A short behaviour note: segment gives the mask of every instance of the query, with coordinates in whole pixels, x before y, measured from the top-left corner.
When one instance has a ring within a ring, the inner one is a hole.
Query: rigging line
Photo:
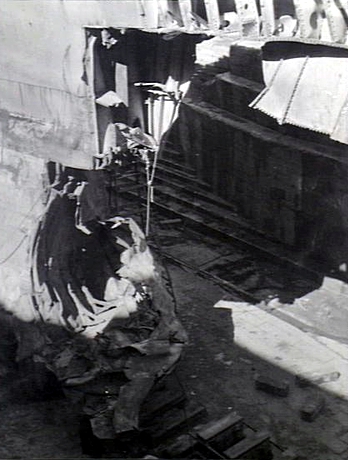
[[[28,238],[28,232],[26,232],[18,244],[10,253],[10,254],[0,261],[0,265],[1,265],[7,262],[17,251],[20,247],[24,241],[27,236]],[[21,227],[23,223],[27,219],[28,219],[32,211],[42,197],[47,192],[46,188],[38,197],[33,204],[30,209],[27,213],[23,218],[17,227]],[[5,247],[6,242],[7,241],[5,241],[0,248],[0,250]],[[43,214],[42,214],[38,220],[40,220]]]
[[[19,227],[30,217],[31,213],[41,198],[46,194],[48,189],[52,187],[50,186],[48,187],[47,187],[39,194],[37,198],[32,205],[29,210],[23,217],[18,226]]]
[[[10,254],[0,261],[0,265],[2,265],[8,261],[17,251],[21,246],[24,241],[28,236],[28,234],[25,234],[17,245],[10,253]]]
[[[38,85],[12,79],[0,77],[0,81],[5,81],[10,83],[14,83],[20,85],[47,90],[53,91],[59,93],[64,93],[77,99],[86,99],[86,96],[82,95],[79,95],[63,89],[46,86]]]
[[[154,232],[152,237],[153,237],[156,248],[158,252],[161,264],[162,265],[164,270],[167,277],[170,293],[172,297],[174,305],[174,310],[177,315],[177,305],[178,305],[176,297],[172,279],[168,265],[164,256],[163,248],[162,247],[156,232]],[[155,222],[158,227],[158,221],[155,220]]]

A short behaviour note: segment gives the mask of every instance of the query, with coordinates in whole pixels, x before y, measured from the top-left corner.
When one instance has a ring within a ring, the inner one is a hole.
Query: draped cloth
[[[263,48],[263,73],[266,87],[250,106],[263,112],[277,120],[279,124],[287,123],[329,135],[334,140],[344,143],[348,143],[347,117],[348,103],[348,48],[322,44],[305,43],[293,40],[289,41],[276,41],[268,42]]]

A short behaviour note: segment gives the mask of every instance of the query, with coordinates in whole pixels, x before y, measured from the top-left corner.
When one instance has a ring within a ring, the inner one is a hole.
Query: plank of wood
[[[263,391],[270,394],[278,396],[285,397],[289,394],[289,382],[285,380],[281,380],[276,378],[265,375],[257,375],[255,378],[255,385],[256,389]]]
[[[171,378],[166,380],[160,388],[156,391],[151,392],[148,398],[144,402],[141,409],[141,416],[140,420],[141,426],[144,426],[152,420],[157,414],[163,414],[172,407],[178,407],[186,400],[186,396],[182,388],[175,379]]]
[[[115,62],[115,90],[124,103],[127,108],[129,104],[128,83],[128,66],[123,64],[119,62]]]
[[[187,434],[182,434],[169,442],[165,446],[160,448],[158,452],[155,452],[162,458],[187,458],[195,449],[197,443],[195,439],[191,436]]]
[[[175,408],[160,416],[154,420],[152,424],[147,427],[146,432],[154,445],[155,445],[164,439],[168,438],[173,434],[182,430],[189,430],[193,425],[195,423],[206,415],[206,411],[204,407],[198,405],[194,402],[190,401],[182,408]]]
[[[269,434],[265,432],[258,432],[254,433],[231,447],[224,452],[225,458],[230,459],[252,458],[266,460],[271,460],[273,456],[271,450],[269,443]],[[257,451],[260,451],[260,456],[257,456]],[[248,454],[248,457],[244,457],[244,456]],[[253,457],[250,456],[252,452]]]
[[[243,431],[243,419],[238,415],[231,413],[217,420],[214,420],[194,430],[194,432],[198,438],[210,444],[215,449],[222,451],[226,449],[232,444],[242,440],[244,436]]]
[[[300,410],[301,419],[305,421],[312,422],[317,418],[324,408],[325,404],[325,398],[319,393],[315,393],[317,394],[312,394],[307,397],[302,406]]]

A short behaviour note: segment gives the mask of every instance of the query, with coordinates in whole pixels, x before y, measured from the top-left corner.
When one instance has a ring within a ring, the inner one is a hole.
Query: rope
[[[18,250],[21,246],[24,241],[28,236],[30,232],[26,232],[20,241],[17,245],[5,258],[0,261],[0,265],[2,265],[8,261]],[[32,211],[39,201],[47,192],[47,188],[46,187],[45,189],[38,197],[33,204],[30,209],[27,213],[23,218],[18,226],[19,227],[21,227],[24,221],[29,218],[30,215]],[[0,249],[2,249],[5,245],[8,240],[6,240],[3,244]],[[52,188],[50,187],[52,186],[48,187],[48,188]]]
[[[28,234],[25,234],[15,248],[14,248],[10,254],[0,261],[0,265],[2,265],[6,263],[17,251],[20,247],[24,241],[28,236]]]
[[[152,236],[155,247],[156,250],[159,257],[160,262],[165,272],[167,284],[167,289],[168,287],[173,300],[175,314],[177,314],[177,301],[171,275],[164,254],[162,246],[156,232],[152,235]],[[158,221],[156,218],[155,222],[155,226],[157,224],[158,226]]]

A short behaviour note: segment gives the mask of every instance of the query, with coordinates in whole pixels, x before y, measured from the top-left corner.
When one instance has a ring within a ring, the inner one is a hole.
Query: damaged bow
[[[32,301],[41,318],[40,330],[44,338],[44,346],[35,350],[36,359],[41,360],[54,373],[65,388],[73,388],[86,396],[85,412],[90,418],[94,434],[102,439],[115,437],[117,433],[122,433],[138,429],[141,404],[156,381],[171,371],[180,357],[187,336],[175,314],[173,301],[162,284],[161,277],[142,231],[133,219],[118,216],[101,218],[100,208],[96,206],[93,180],[78,180],[71,175],[56,188],[52,190],[46,213],[39,225],[32,249]],[[90,397],[91,388],[98,397]]]

